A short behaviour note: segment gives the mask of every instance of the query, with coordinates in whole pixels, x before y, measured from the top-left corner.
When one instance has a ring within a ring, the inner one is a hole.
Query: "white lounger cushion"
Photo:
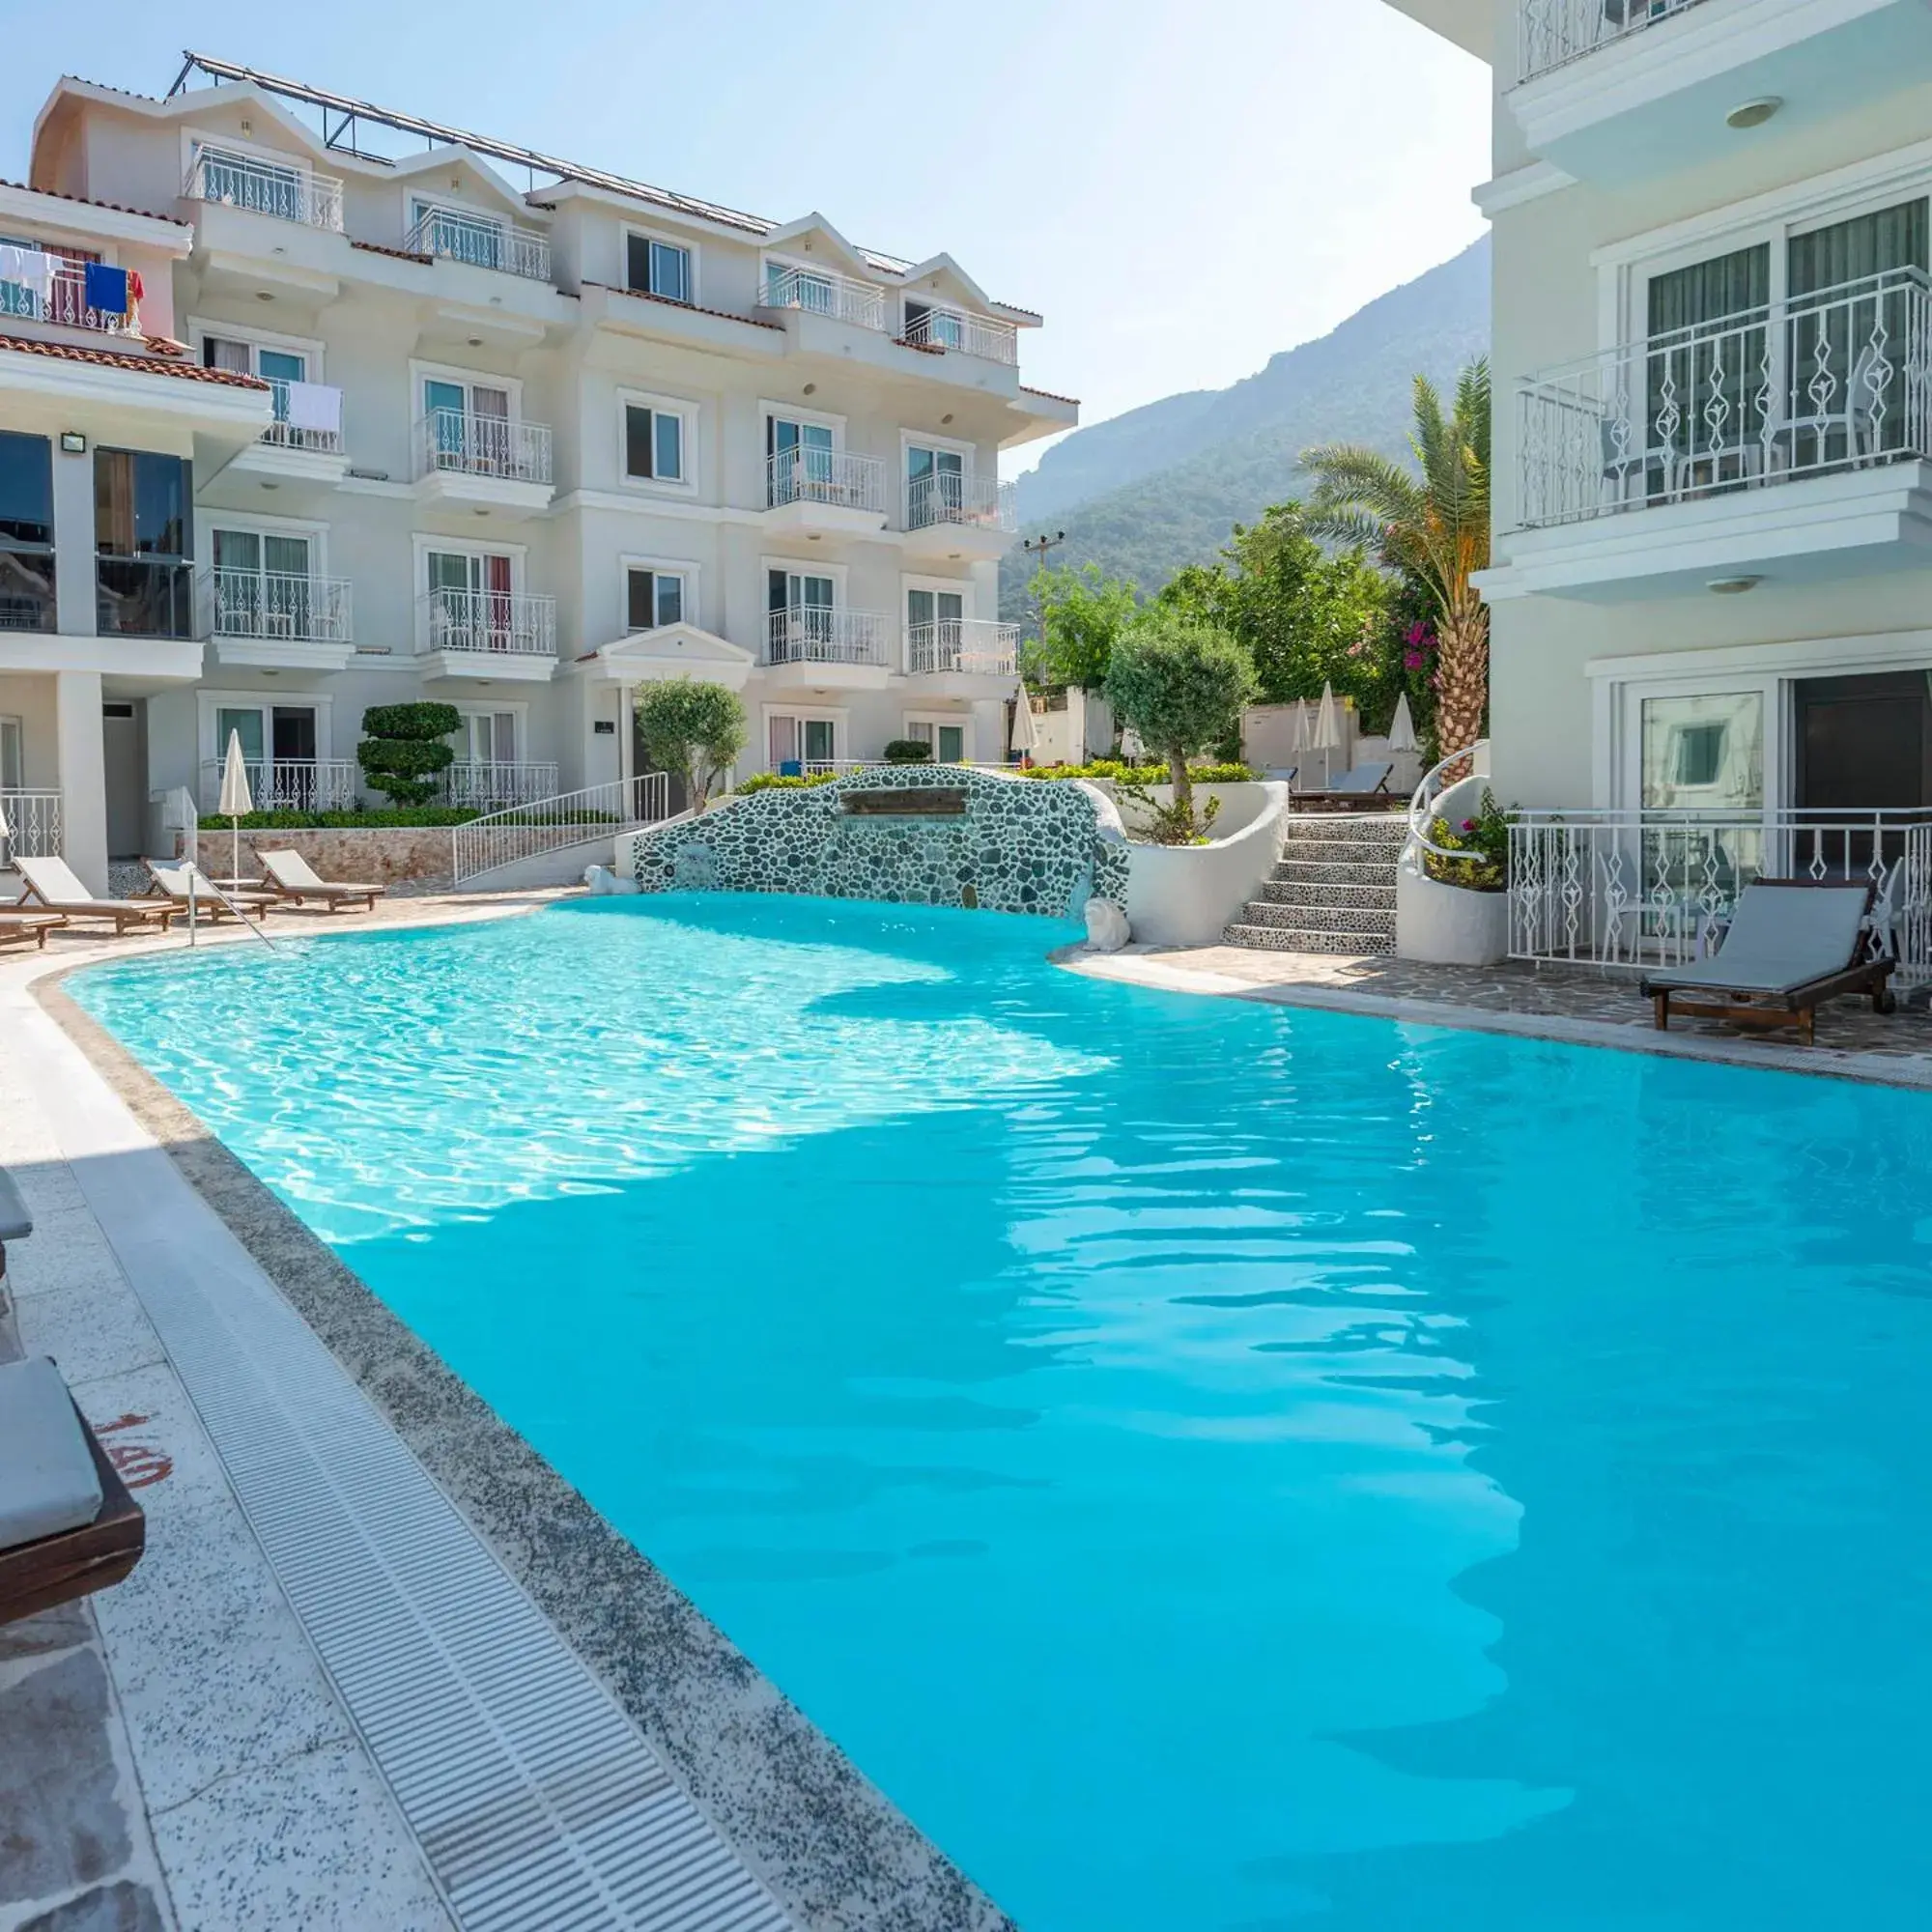
[[[257,859],[269,876],[285,891],[358,895],[370,892],[382,892],[384,888],[357,883],[350,884],[321,879],[303,856],[292,850],[268,852],[257,850]]]
[[[1864,886],[1788,886],[1757,881],[1742,894],[1718,957],[1647,976],[1658,986],[1702,986],[1746,991],[1777,991],[1841,973],[1854,961],[1869,895]]]
[[[102,1493],[86,1437],[59,1371],[49,1358],[33,1358],[0,1365],[0,1548],[9,1548],[93,1522],[101,1511]]]

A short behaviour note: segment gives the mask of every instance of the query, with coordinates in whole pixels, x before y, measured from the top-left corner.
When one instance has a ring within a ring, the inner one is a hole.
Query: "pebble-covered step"
[[[1223,934],[1228,943],[1265,950],[1348,954],[1391,952],[1394,945],[1397,867],[1407,826],[1400,816],[1309,815],[1295,820],[1285,838],[1282,856],[1260,892]]]
[[[1393,939],[1387,936],[1277,928],[1236,923],[1225,929],[1224,938],[1228,944],[1259,950],[1347,955],[1387,954],[1393,951]]]
[[[1394,906],[1354,905],[1335,906],[1301,903],[1284,904],[1261,900],[1249,902],[1241,915],[1242,923],[1272,928],[1348,932],[1359,935],[1381,934],[1393,939],[1396,914]]]

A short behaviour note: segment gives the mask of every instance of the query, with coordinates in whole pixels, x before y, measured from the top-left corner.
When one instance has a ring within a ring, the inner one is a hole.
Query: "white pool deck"
[[[23,1349],[54,1356],[149,1513],[148,1551],[130,1578],[79,1608],[0,1631],[0,1817],[16,1805],[40,1842],[11,1865],[0,1843],[0,1932],[13,1932],[64,1904],[79,1924],[413,1932],[413,1928],[625,1925],[753,1932],[788,1924],[1003,1924],[979,1894],[953,1896],[946,1915],[838,1917],[782,1906],[719,1824],[696,1804],[102,1072],[41,1002],[34,983],[75,965],[182,945],[63,934],[41,952],[0,952],[0,1162],[15,1174],[37,1221],[33,1236],[10,1249],[9,1282]],[[1257,999],[1918,1086],[1932,1085],[1932,1026],[1921,1019],[1873,1051],[1861,1029],[1840,1050],[1641,1031],[1614,987],[1538,1012],[1534,1000],[1394,974],[1350,977],[1349,963],[1206,950],[1063,956],[1073,970],[1179,992]],[[554,895],[394,902],[372,919],[311,919],[285,931],[347,931],[512,917]],[[255,945],[233,928],[201,943]]]

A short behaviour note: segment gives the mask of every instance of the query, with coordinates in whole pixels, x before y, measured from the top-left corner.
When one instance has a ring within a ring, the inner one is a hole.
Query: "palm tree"
[[[1411,441],[1415,469],[1357,444],[1328,444],[1308,450],[1301,461],[1318,480],[1306,511],[1307,526],[1316,534],[1375,551],[1384,565],[1424,582],[1437,606],[1437,736],[1441,756],[1464,750],[1482,736],[1488,694],[1489,612],[1470,578],[1490,563],[1491,380],[1486,358],[1461,372],[1448,414],[1434,384],[1424,375],[1415,377]]]

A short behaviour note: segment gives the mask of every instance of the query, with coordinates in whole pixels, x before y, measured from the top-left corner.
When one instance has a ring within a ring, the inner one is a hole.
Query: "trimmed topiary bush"
[[[399,807],[421,807],[436,795],[437,780],[455,759],[454,750],[444,741],[462,727],[461,715],[448,703],[420,701],[372,707],[364,713],[362,726],[365,736],[357,748],[356,759],[368,783]]]
[[[886,762],[895,764],[923,764],[932,762],[933,747],[925,742],[907,739],[892,740],[885,745],[883,754]]]

